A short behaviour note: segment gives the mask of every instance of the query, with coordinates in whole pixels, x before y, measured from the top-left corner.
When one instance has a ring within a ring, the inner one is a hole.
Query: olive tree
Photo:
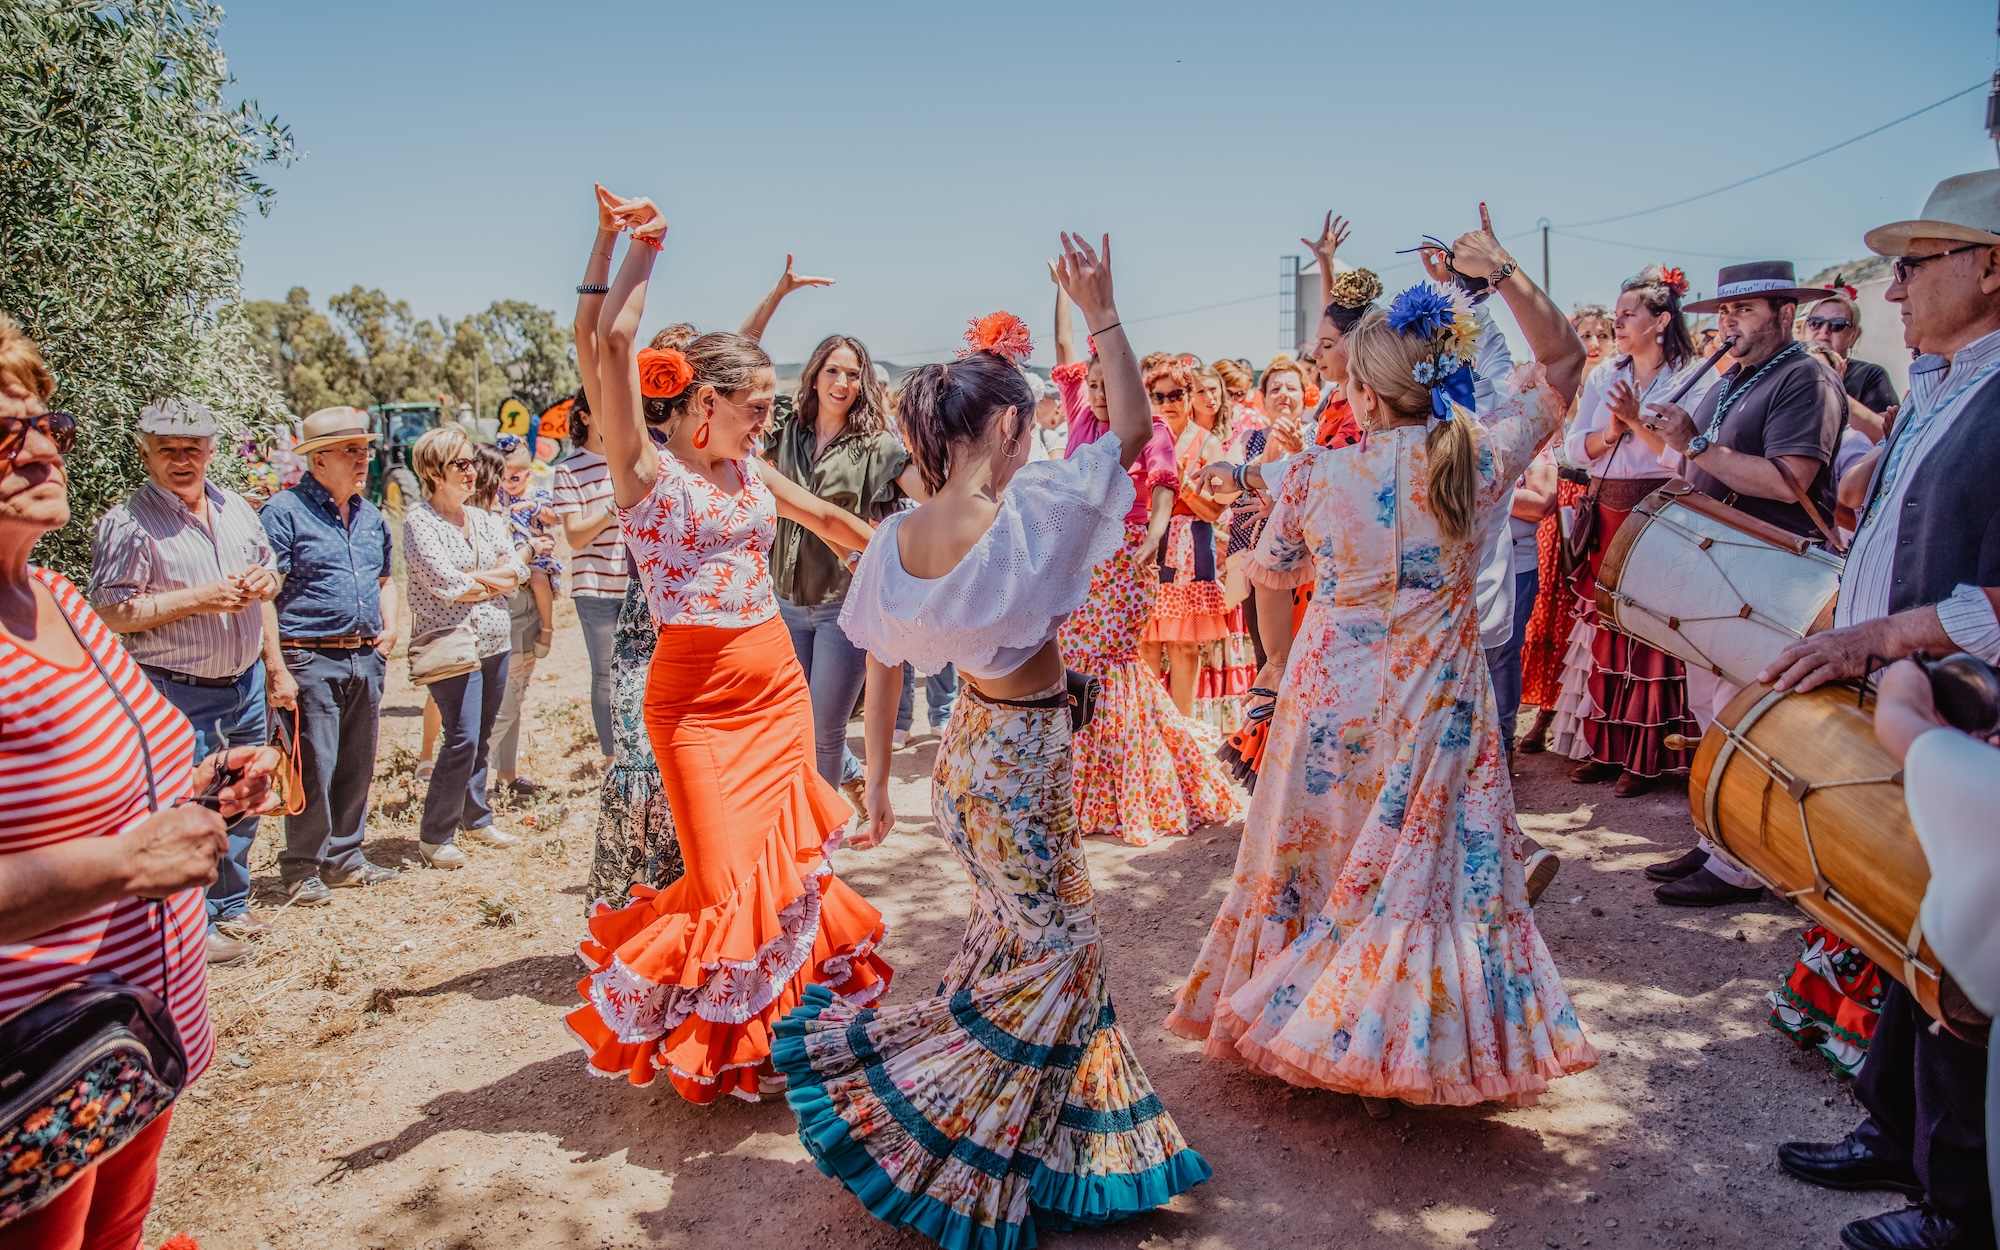
[[[41,544],[36,557],[73,575],[86,571],[96,518],[143,479],[132,435],[137,412],[154,399],[183,394],[207,401],[224,420],[223,446],[253,427],[288,417],[282,396],[260,361],[241,308],[238,249],[242,214],[251,204],[266,212],[272,191],[258,176],[265,166],[290,161],[290,133],[251,102],[229,102],[230,77],[218,41],[223,10],[205,0],[0,0],[0,167],[6,170],[0,202],[0,304],[39,344],[59,384],[54,403],[80,416],[80,438],[68,465],[73,523]],[[220,454],[219,469],[238,458]]]

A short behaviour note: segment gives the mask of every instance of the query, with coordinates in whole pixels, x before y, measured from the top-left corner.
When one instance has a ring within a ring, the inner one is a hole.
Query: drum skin
[[[1677,480],[1641,501],[1610,541],[1598,579],[1596,602],[1600,618],[1615,628],[1697,668],[1714,672],[1736,685],[1748,685],[1790,642],[1830,626],[1843,561],[1797,537],[1698,492]]]
[[[1940,1019],[1938,963],[1916,921],[1930,873],[1905,805],[1900,769],[1875,740],[1872,693],[1858,706],[1856,686],[1839,682],[1804,693],[1778,693],[1768,686],[1748,686],[1725,709],[1699,744],[1688,778],[1692,821],[1703,834],[1807,914],[1858,948],[1908,988],[1932,1017]]]

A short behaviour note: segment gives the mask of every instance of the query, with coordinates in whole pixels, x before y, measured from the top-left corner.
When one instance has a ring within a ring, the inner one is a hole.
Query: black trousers
[[[1993,1230],[1986,1159],[1985,1122],[1986,1051],[1943,1032],[1931,1033],[1931,1020],[1911,995],[1899,982],[1885,996],[1879,1021],[1853,1089],[1870,1114],[1855,1135],[1871,1152],[1886,1158],[1909,1160],[1930,1204],[1969,1233],[1991,1245]]]

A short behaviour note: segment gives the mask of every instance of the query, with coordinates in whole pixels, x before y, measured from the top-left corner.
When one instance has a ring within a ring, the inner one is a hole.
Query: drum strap
[[[1781,458],[1773,457],[1770,462],[1776,468],[1794,497],[1826,539],[1829,547],[1835,554],[1844,556],[1847,552],[1835,529],[1831,527],[1790,468],[1784,464]]]

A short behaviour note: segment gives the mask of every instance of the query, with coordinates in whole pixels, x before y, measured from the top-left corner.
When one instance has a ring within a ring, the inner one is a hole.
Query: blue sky
[[[465,315],[498,298],[523,298],[568,313],[593,224],[591,181],[661,201],[673,225],[648,318],[732,328],[795,252],[800,271],[837,277],[837,287],[794,295],[766,336],[777,359],[799,360],[825,332],[856,333],[889,360],[932,359],[953,347],[968,317],[1007,306],[1046,336],[1053,293],[1043,263],[1062,228],[1114,234],[1121,309],[1141,347],[1266,359],[1278,346],[1277,268],[1329,207],[1356,223],[1343,259],[1383,269],[1425,232],[1452,237],[1488,202],[1500,234],[1611,216],[1724,184],[1856,134],[1990,76],[1995,54],[1991,0],[1578,2],[1309,3],[703,4],[237,0],[222,35],[239,91],[291,126],[303,159],[271,178],[279,192],[270,217],[245,223],[246,293],[268,299],[304,284],[317,300],[355,284],[380,287],[424,315]],[[1610,297],[1618,281],[1654,258],[1683,265],[1699,290],[1728,259],[1792,258],[1803,274],[1860,254],[1867,227],[1914,214],[1939,177],[1994,165],[1981,90],[1839,153],[1700,203],[1553,239],[1552,291],[1563,304]],[[1539,239],[1521,239],[1515,254],[1539,273]],[[1392,290],[1415,271],[1385,272]]]

